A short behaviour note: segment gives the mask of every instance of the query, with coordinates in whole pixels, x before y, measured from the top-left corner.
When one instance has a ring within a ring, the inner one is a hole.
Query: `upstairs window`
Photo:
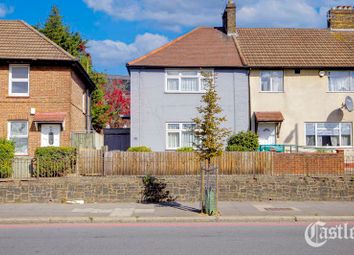
[[[187,93],[201,93],[205,92],[205,82],[206,82],[202,74],[202,72],[211,72],[210,70],[208,71],[199,71],[187,70],[183,71],[173,70],[166,70],[166,92]]]
[[[331,71],[328,76],[329,82],[329,91],[334,92],[354,92],[354,71]]]
[[[284,74],[283,71],[261,71],[260,76],[261,74],[261,91],[264,92],[284,92],[283,79]]]
[[[27,65],[10,65],[9,72],[9,95],[12,96],[29,96],[29,66]]]

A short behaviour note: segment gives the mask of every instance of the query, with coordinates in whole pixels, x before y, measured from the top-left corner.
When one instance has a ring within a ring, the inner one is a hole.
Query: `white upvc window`
[[[30,87],[29,80],[29,75],[30,69],[29,65],[10,65],[9,68],[9,96],[29,96],[29,85]]]
[[[166,148],[169,150],[175,150],[179,148],[186,147],[194,147],[195,139],[194,131],[195,125],[196,124],[190,123],[166,123]]]
[[[28,155],[28,122],[26,121],[12,121],[8,122],[8,139],[13,141],[15,144],[15,154],[18,155]]]
[[[336,123],[325,122],[321,123],[305,123],[305,130],[306,144],[307,146],[322,147],[347,147],[352,146],[352,123]]]
[[[354,92],[354,71],[331,71],[328,73],[329,91],[332,92]]]
[[[166,75],[165,90],[166,92],[181,93],[205,93],[205,85],[206,81],[202,74],[204,72],[209,72],[212,74],[213,70],[180,70],[166,69],[165,73]]]
[[[264,92],[284,92],[284,72],[281,70],[268,70],[266,71],[261,71],[260,74],[260,83],[261,91]]]

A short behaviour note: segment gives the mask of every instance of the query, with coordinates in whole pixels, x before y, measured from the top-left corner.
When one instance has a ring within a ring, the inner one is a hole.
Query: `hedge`
[[[42,148],[37,148],[35,152],[36,166],[34,169],[34,176],[41,177],[60,177],[75,172],[76,160],[76,149],[72,147],[40,147]]]
[[[235,135],[231,136],[228,140],[228,144],[226,148],[226,151],[257,151],[259,146],[258,135],[251,131],[247,131],[249,132],[241,132]]]
[[[193,152],[196,150],[192,147],[183,147],[176,150],[178,152]]]
[[[128,152],[152,152],[151,148],[144,146],[138,146],[136,147],[130,147],[128,150]]]
[[[7,178],[11,177],[13,172],[12,165],[12,161],[15,155],[15,147],[14,142],[8,140],[3,138],[0,138],[0,178]]]

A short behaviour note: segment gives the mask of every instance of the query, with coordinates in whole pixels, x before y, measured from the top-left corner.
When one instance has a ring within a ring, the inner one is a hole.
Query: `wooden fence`
[[[78,159],[79,174],[84,175],[144,175],[148,174],[155,175],[194,175],[200,173],[200,162],[196,153],[190,152],[151,152],[147,153],[131,152],[105,152],[101,150],[96,150],[80,149]],[[225,152],[222,156],[213,160],[213,163],[218,166],[220,174],[271,174],[273,163],[273,154],[269,152],[247,152]]]
[[[72,132],[71,135],[71,144],[73,147],[80,148],[96,149],[100,149],[104,144],[104,139],[103,135],[100,134],[93,131],[91,132]]]

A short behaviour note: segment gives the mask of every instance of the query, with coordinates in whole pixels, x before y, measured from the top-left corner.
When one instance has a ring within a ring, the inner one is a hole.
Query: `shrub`
[[[36,149],[35,155],[37,164],[34,170],[34,175],[41,177],[57,177],[64,176],[69,173],[73,173],[75,171],[76,159],[76,149],[72,147],[42,147]]]
[[[193,152],[196,150],[192,147],[182,147],[176,150],[178,152]]]
[[[151,148],[144,146],[138,146],[136,147],[130,147],[128,150],[128,152],[152,152]]]
[[[157,178],[150,175],[147,175],[143,177],[142,181],[144,186],[144,190],[142,196],[142,203],[153,203],[170,202],[175,200],[170,196],[170,192],[165,190],[167,185],[163,182],[162,181],[157,179]]]
[[[11,177],[12,173],[12,161],[15,155],[15,146],[13,142],[3,138],[1,138],[0,141],[0,178],[7,178]]]
[[[251,131],[247,131],[249,132],[241,132],[237,134],[230,137],[228,141],[228,145],[226,149],[228,151],[255,151],[259,148],[258,136],[257,134]]]

